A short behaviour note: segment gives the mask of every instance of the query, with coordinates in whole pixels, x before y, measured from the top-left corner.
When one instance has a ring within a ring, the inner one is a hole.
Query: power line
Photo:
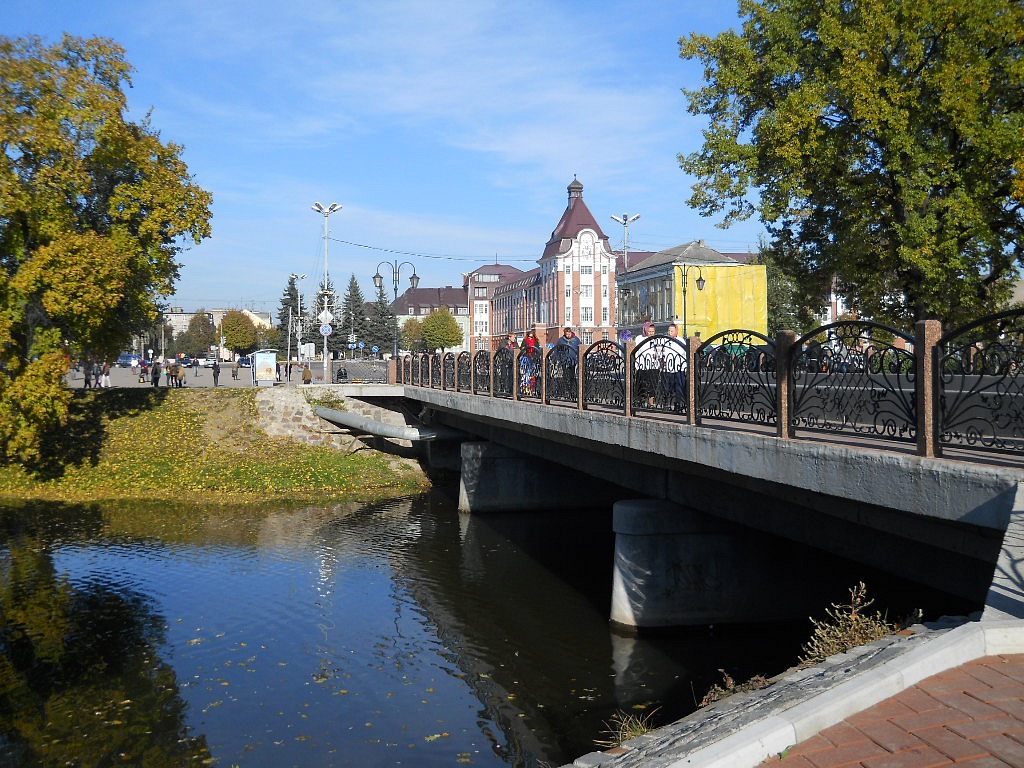
[[[356,247],[404,256],[414,256],[420,258],[453,261],[465,261],[490,263],[489,260],[478,257],[472,257],[437,254],[429,254],[391,249],[348,241],[335,238],[329,238],[333,241]],[[537,263],[538,257],[532,258],[502,258],[502,263],[514,262]]]

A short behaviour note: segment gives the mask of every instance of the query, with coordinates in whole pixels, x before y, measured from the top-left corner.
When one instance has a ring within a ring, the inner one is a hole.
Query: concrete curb
[[[814,671],[798,670],[779,679],[769,688],[732,701],[728,699],[707,710],[701,710],[675,723],[623,744],[624,754],[590,753],[571,763],[576,768],[682,768],[751,768],[852,715],[877,704],[931,676],[985,656],[1024,652],[1024,620],[1001,620],[965,623],[954,628],[931,632],[901,652],[818,693],[811,693],[790,705],[779,704],[772,711],[755,714],[724,737],[699,745],[694,744],[696,738],[679,738],[681,732],[689,730],[691,735],[700,730],[700,721],[729,707],[763,698],[775,686],[799,686],[815,677]],[[813,669],[843,673],[857,657],[869,655],[873,646],[880,661],[887,652],[897,647],[898,640],[887,644],[882,641],[831,659]]]

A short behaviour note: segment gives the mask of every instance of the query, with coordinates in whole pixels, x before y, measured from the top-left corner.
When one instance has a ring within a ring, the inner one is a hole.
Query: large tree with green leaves
[[[427,315],[422,322],[422,338],[429,350],[441,350],[460,345],[464,338],[462,329],[446,307],[441,308]]]
[[[296,275],[292,273],[281,298],[277,316],[279,333],[279,352],[284,356],[291,350],[293,356],[297,356],[297,350],[299,345],[309,340],[310,319],[306,315],[306,304],[305,297],[301,296]]]
[[[186,240],[198,242],[210,234],[210,195],[192,182],[178,145],[163,142],[148,120],[129,122],[125,92],[132,70],[121,47],[108,39],[66,37],[52,46],[37,38],[0,38],[0,232],[0,455],[30,461],[42,455],[46,436],[65,422],[70,394],[62,384],[70,355],[87,354],[110,358],[125,347],[131,335],[150,327],[157,317],[160,297],[172,294],[179,267],[176,257]]]
[[[701,150],[680,158],[682,168],[698,177],[690,203],[706,215],[724,215],[723,225],[758,214],[769,230],[778,259],[792,269],[806,288],[824,294],[833,279],[858,311],[899,325],[927,317],[957,322],[1003,306],[1024,251],[1024,4],[1002,0],[767,0],[739,0],[743,32],[727,31],[715,37],[695,34],[681,41],[681,57],[704,63],[706,85],[688,92],[691,113],[710,116]]]
[[[364,296],[354,274],[352,274],[339,308],[335,313],[336,317],[336,340],[339,348],[347,349],[347,339],[350,334],[354,334],[357,342],[368,343],[368,323]]]
[[[239,310],[229,310],[223,317],[221,325],[225,346],[234,353],[241,355],[249,355],[258,348],[258,335],[255,325],[249,316]]]
[[[216,344],[217,336],[212,317],[204,308],[194,312],[190,319],[186,330],[175,337],[176,350],[192,355],[209,353],[212,346]]]

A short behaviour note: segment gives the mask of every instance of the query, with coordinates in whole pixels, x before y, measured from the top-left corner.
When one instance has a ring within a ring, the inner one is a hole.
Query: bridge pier
[[[555,465],[512,449],[486,441],[469,441],[461,443],[461,466],[459,486],[459,511],[467,513],[581,508],[606,506],[610,498],[608,485],[581,472],[559,465]]]
[[[794,558],[782,555],[755,533],[667,500],[634,499],[615,502],[613,509],[615,548],[610,619],[615,626],[628,629],[774,621],[806,615],[807,604],[800,596],[817,590],[808,588],[809,574],[800,574]]]

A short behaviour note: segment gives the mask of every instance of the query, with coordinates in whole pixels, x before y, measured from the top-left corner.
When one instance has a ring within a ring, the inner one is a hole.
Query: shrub
[[[828,618],[821,620],[811,619],[814,629],[811,639],[803,646],[800,661],[803,666],[809,666],[823,661],[830,656],[848,651],[853,648],[893,634],[899,630],[899,626],[888,622],[880,613],[868,614],[867,610],[875,601],[867,599],[867,589],[864,582],[850,588],[850,602],[846,605],[834,604],[826,611]]]

